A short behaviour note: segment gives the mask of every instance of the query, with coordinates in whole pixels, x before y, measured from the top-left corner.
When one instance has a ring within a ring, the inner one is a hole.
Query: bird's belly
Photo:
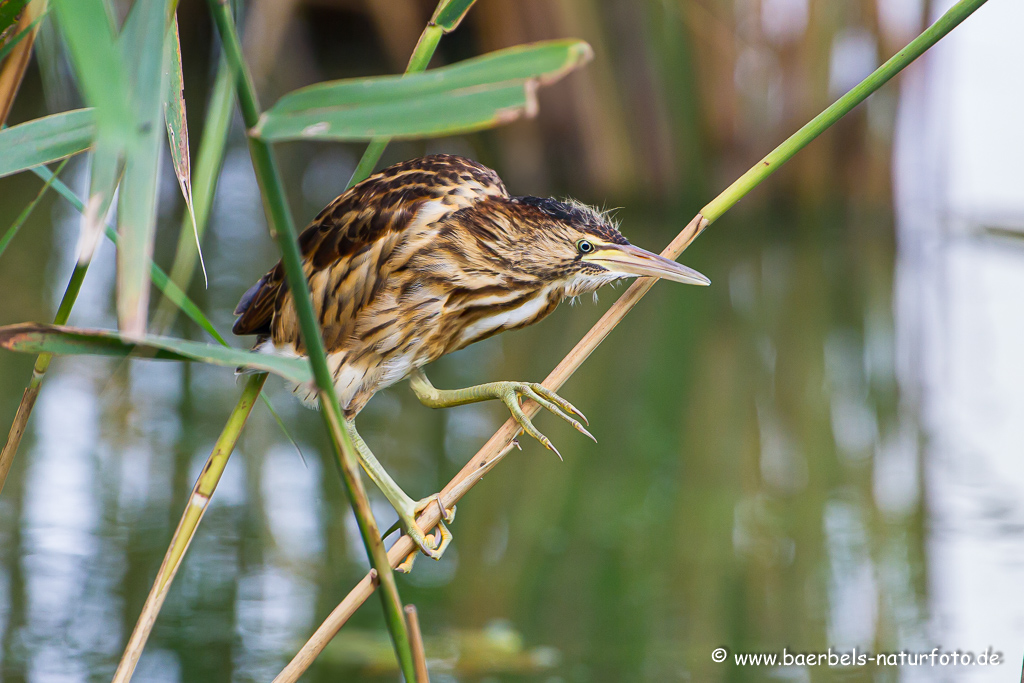
[[[410,345],[407,350],[395,350],[383,357],[376,354],[355,354],[350,350],[327,354],[328,366],[334,379],[335,392],[341,408],[351,415],[357,413],[375,392],[392,385],[407,377],[415,368],[426,363],[419,345]],[[296,384],[290,383],[292,390],[305,406],[313,408],[318,408],[318,392],[315,381]],[[294,357],[306,358],[297,354],[293,344],[276,345],[268,340],[256,348],[261,352]]]

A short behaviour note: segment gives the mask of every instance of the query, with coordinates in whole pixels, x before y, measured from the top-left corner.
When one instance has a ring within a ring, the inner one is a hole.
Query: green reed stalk
[[[406,70],[406,73],[418,73],[424,71],[433,55],[440,40],[445,31],[442,27],[431,23],[426,27],[417,43]],[[389,137],[373,139],[368,145],[355,170],[348,184],[350,188],[370,176],[387,146],[391,142]]]
[[[227,460],[239,437],[251,409],[251,395],[262,398],[288,438],[294,443],[267,399],[261,391],[267,377],[266,373],[258,373],[251,377],[232,413],[197,483],[155,580],[115,675],[115,681],[123,682],[129,680],[152,629],[167,592],[202,517],[202,512],[215,491]],[[204,193],[212,200],[213,188],[223,151],[221,117],[230,118],[230,102],[234,89],[233,74],[227,70],[227,107],[223,106],[222,78],[225,73],[222,67],[215,85],[200,151],[196,175],[200,192],[196,204],[197,221],[203,224],[208,219],[202,207]],[[165,293],[165,299],[185,313],[222,343],[227,344],[201,312],[179,289],[175,282],[186,282],[189,277],[177,278],[174,273],[185,273],[178,265],[183,262],[176,258],[171,278],[153,264],[153,282]],[[428,32],[432,27],[428,26],[411,61],[410,68],[424,68],[437,44],[437,40],[429,40]],[[58,180],[55,188],[81,211],[83,207],[80,198]],[[179,255],[183,246],[189,250],[183,253],[191,254],[192,241],[190,235],[184,234],[179,243]],[[116,244],[117,234],[108,229],[107,234]],[[208,131],[213,131],[212,142],[207,146]],[[188,272],[194,269],[195,258],[193,253]],[[368,149],[364,160],[373,152]],[[197,513],[197,501],[202,507]],[[210,122],[211,116],[219,122]]]
[[[782,143],[702,209],[701,213],[710,223],[716,220],[744,196],[814,139],[830,127],[940,40],[988,0],[961,0],[938,20],[866,78]]]
[[[683,229],[660,254],[666,257],[676,259],[710,223],[718,218],[792,156],[943,37],[983,4],[987,0],[961,0],[934,24],[852,90],[794,134],[708,204]],[[544,387],[557,391],[652,287],[656,278],[638,278],[562,360],[543,382]],[[365,576],[339,604],[276,679],[274,683],[292,683],[298,679],[356,610],[376,589],[373,573]],[[451,507],[508,453],[522,428],[510,417],[444,488],[440,494],[444,508]],[[401,536],[389,550],[389,558],[396,567],[416,548],[407,536]],[[439,506],[428,506],[416,521],[423,528],[432,528],[439,519]],[[536,403],[528,402],[522,408],[529,418],[540,409]]]
[[[381,596],[386,620],[400,666],[407,682],[416,680],[411,644],[395,579],[359,473],[354,447],[343,425],[343,415],[334,390],[333,380],[304,272],[296,232],[289,210],[280,173],[272,151],[266,142],[250,137],[249,146],[254,169],[261,188],[272,234],[280,248],[287,282],[291,291],[303,339],[319,392],[321,411],[330,434],[347,493],[358,523],[363,542],[383,588]],[[259,121],[260,109],[251,75],[244,61],[241,46],[227,0],[210,0],[210,7],[228,59],[235,71],[237,97],[245,125],[250,129]]]
[[[208,507],[228,460],[236,445],[242,430],[267,379],[267,373],[259,373],[250,376],[241,395],[213,449],[194,487],[185,510],[169,546],[150,592],[114,675],[112,683],[126,683],[130,680],[157,617],[175,576],[200,522]]]

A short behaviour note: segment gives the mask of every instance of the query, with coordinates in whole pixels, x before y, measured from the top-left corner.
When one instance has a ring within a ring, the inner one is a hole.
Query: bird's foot
[[[407,573],[411,571],[415,557],[420,552],[435,560],[440,560],[444,552],[452,540],[452,535],[446,525],[454,522],[456,507],[446,509],[443,504],[439,493],[416,501],[409,500],[408,504],[396,507],[399,517],[399,525],[418,548],[409,554],[401,564],[396,567],[397,572]],[[442,515],[437,524],[437,534],[427,534],[420,528],[416,521],[416,517],[432,503],[436,503]]]
[[[561,458],[560,454],[549,439],[535,427],[520,406],[519,398],[530,399],[567,422],[578,431],[596,442],[595,437],[581,424],[580,420],[589,425],[585,416],[569,402],[551,390],[539,383],[507,381],[493,383],[496,398],[501,399],[509,409],[513,417],[520,425],[525,433],[535,438],[543,445]],[[578,416],[579,420],[575,419],[572,415]]]

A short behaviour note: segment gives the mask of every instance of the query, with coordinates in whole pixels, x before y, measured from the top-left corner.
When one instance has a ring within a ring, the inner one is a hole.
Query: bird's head
[[[606,213],[577,202],[533,197],[517,197],[511,200],[523,206],[525,219],[519,246],[523,260],[528,267],[550,281],[562,281],[566,297],[594,291],[603,285],[622,278],[650,276],[687,284],[707,286],[711,281],[699,272],[673,261],[630,244]]]

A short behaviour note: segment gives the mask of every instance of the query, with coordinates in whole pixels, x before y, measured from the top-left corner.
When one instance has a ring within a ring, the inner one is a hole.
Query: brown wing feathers
[[[304,259],[304,269],[311,284],[315,308],[322,324],[328,339],[344,332],[345,322],[370,300],[387,275],[385,264],[399,242],[400,233],[410,226],[417,213],[428,201],[440,200],[443,204],[435,218],[469,206],[488,196],[509,197],[496,172],[467,159],[448,155],[433,155],[393,166],[353,187],[328,205],[300,235],[299,243]],[[274,318],[291,314],[291,308],[283,268],[280,262],[244,294],[234,313],[239,316],[233,328],[235,334],[273,335],[276,342],[282,327],[293,328],[292,321]],[[347,301],[339,301],[339,292],[345,292]]]

